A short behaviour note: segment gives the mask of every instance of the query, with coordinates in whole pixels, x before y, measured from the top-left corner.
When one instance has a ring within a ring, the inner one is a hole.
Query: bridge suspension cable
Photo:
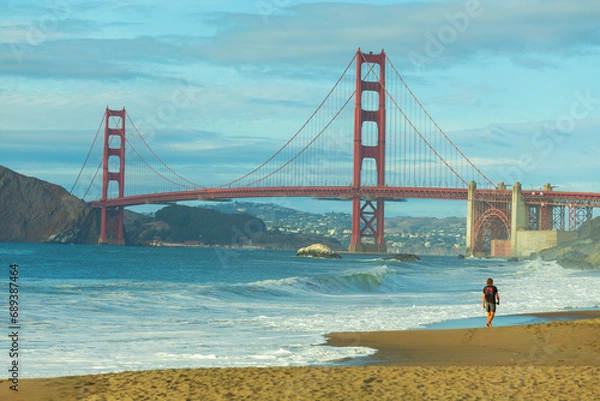
[[[454,143],[441,128],[417,98],[414,93],[407,84],[394,65],[386,54],[386,59],[392,68],[398,78],[413,99],[419,107],[425,114],[438,131],[460,156],[484,179],[493,187],[496,188],[496,185],[475,166],[471,161]],[[415,130],[446,166],[452,170],[465,184],[469,185],[439,154],[429,143],[413,125]],[[386,92],[398,110],[407,118],[403,111],[401,109],[397,102],[386,89]]]
[[[353,97],[355,93],[352,93],[348,98],[342,107],[313,139],[303,148],[299,152],[286,162],[278,168],[265,176],[254,181],[246,185],[251,186],[255,184],[265,180],[270,177],[276,173],[281,171],[304,153],[331,125],[337,118]]]
[[[75,189],[84,171],[91,154],[92,154],[97,140],[100,133],[105,120],[104,114],[101,121],[85,159],[83,164],[76,178],[70,191],[68,191],[72,194],[74,194]],[[91,188],[100,169],[102,164],[102,159],[95,172],[93,177],[90,181],[88,186],[84,192],[83,196],[80,198],[85,199]]]
[[[354,62],[354,58],[352,58],[338,79],[324,99],[306,121],[288,141],[270,157],[257,167],[241,177],[227,183],[219,186],[219,188],[231,187],[235,184],[241,183],[246,179],[257,173],[267,166],[286,150],[289,148],[305,129],[315,118],[324,107],[327,102],[332,96],[339,85],[346,76],[346,74]],[[309,141],[306,145],[301,148],[299,152],[294,154],[280,165],[264,175],[240,186],[250,186],[262,182],[276,173],[281,171],[300,156],[330,127],[332,123],[340,114],[354,95],[355,91],[352,91],[349,97],[344,101],[342,106],[319,132],[316,136]]]
[[[132,150],[139,159],[149,168],[155,173],[162,178],[167,181],[178,186],[182,187],[186,189],[195,189],[204,188],[204,186],[193,182],[183,177],[168,166],[153,150],[141,134],[127,113],[127,118],[137,135],[141,140],[143,144],[151,153],[158,162],[172,174],[176,177],[191,185],[184,185],[166,176],[160,172],[155,168],[149,164],[143,156],[136,150],[135,146],[131,143],[127,137],[126,138],[127,142],[130,146]]]

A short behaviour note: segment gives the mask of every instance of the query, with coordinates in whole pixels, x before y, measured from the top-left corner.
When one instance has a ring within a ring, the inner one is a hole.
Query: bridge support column
[[[103,206],[101,209],[101,231],[98,243],[101,244],[120,245],[124,245],[124,232],[123,228],[124,208],[120,207],[107,207]]]
[[[386,57],[383,51],[379,54],[364,54],[359,49],[356,54],[356,83],[354,125],[354,176],[353,180],[357,193],[353,200],[353,214],[352,235],[349,247],[349,252],[372,252],[383,253],[388,252],[384,236],[384,203],[382,199],[373,200],[369,199],[361,203],[362,168],[364,159],[373,159],[377,174],[377,186],[385,186],[385,153],[386,115],[385,102],[386,98],[385,85],[385,71]],[[363,140],[363,126],[366,121],[377,133],[377,141],[373,144],[373,138],[367,134],[367,144]],[[363,108],[363,95],[366,91],[366,98],[377,99],[376,105],[370,104]],[[363,238],[368,238],[369,242],[363,243]]]
[[[475,212],[477,209],[474,204],[475,202],[475,194],[476,184],[474,181],[470,181],[468,189],[467,211],[466,232],[466,256],[473,256],[473,251],[475,248],[475,235],[474,231],[475,227],[475,223],[478,217]]]
[[[126,111],[124,107],[122,110],[110,110],[107,106],[105,114],[104,149],[103,158],[103,174],[102,195],[101,202],[105,202],[109,197],[109,193],[115,185],[118,192],[118,197],[124,197],[125,165],[125,127]],[[103,244],[124,245],[124,237],[123,220],[124,208],[119,206],[113,207],[101,205],[101,228],[98,243]]]
[[[511,256],[517,256],[519,255],[517,231],[522,230],[527,230],[528,226],[528,215],[527,208],[521,190],[521,184],[517,181],[513,187],[512,191],[511,214]]]
[[[349,248],[349,252],[354,252],[387,253],[387,247],[383,231],[384,207],[384,200],[377,200],[376,202],[368,201],[361,205],[361,199],[357,197],[353,199],[353,218],[352,222],[353,232]],[[373,238],[375,243],[363,243],[361,238]]]
[[[582,224],[593,219],[593,207],[589,206],[584,206],[573,204],[569,206],[569,230],[574,231],[578,230]]]

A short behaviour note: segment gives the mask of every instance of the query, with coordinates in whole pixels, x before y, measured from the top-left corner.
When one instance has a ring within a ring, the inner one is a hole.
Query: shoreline
[[[564,364],[600,366],[600,340],[596,344],[596,348],[584,347],[573,338],[594,338],[600,330],[600,309],[596,310],[576,310],[515,315],[521,317],[533,316],[547,321],[489,328],[485,327],[364,332],[343,332],[326,334],[326,345],[337,347],[366,347],[378,350],[372,355],[347,361],[348,366],[374,365],[427,366],[469,366],[492,365],[514,366],[519,364],[548,365],[559,365]],[[539,354],[537,358],[532,358],[532,354]]]
[[[353,400],[473,399],[553,399],[562,394],[571,399],[593,399],[600,384],[600,310],[536,313],[552,322],[488,328],[339,333],[328,334],[328,346],[369,346],[379,350],[377,360],[357,366],[323,366],[171,369],[19,380],[19,393],[9,390],[7,380],[0,382],[0,399],[36,401],[49,400],[110,400],[131,401],[140,399],[159,400]]]

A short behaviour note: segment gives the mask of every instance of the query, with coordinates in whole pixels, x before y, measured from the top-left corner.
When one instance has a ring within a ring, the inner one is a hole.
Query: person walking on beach
[[[482,308],[486,310],[487,314],[487,327],[492,327],[492,321],[494,317],[496,310],[496,305],[500,305],[500,300],[497,287],[493,285],[493,278],[488,278],[486,283],[487,285],[483,288],[482,303]]]

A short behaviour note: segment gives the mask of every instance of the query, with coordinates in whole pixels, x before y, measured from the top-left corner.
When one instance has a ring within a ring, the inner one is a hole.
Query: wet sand
[[[23,379],[19,381],[19,393],[11,391],[5,378],[0,384],[0,399],[9,401],[68,400],[365,400],[594,400],[600,399],[600,311],[564,313],[546,317],[558,320],[547,323],[491,328],[381,332],[335,333],[327,336],[329,346],[367,346],[380,350],[375,356],[366,359],[364,366],[187,369],[147,371],[41,379]]]
[[[379,351],[374,355],[364,359],[366,364],[418,365],[423,366],[437,365],[442,366],[508,366],[524,364],[531,365],[600,365],[598,355],[600,344],[600,309],[591,311],[542,313],[533,315],[541,318],[554,320],[550,323],[530,324],[500,327],[440,330],[420,330],[368,332],[335,333],[326,336],[328,345],[335,346],[355,346],[375,348]]]

